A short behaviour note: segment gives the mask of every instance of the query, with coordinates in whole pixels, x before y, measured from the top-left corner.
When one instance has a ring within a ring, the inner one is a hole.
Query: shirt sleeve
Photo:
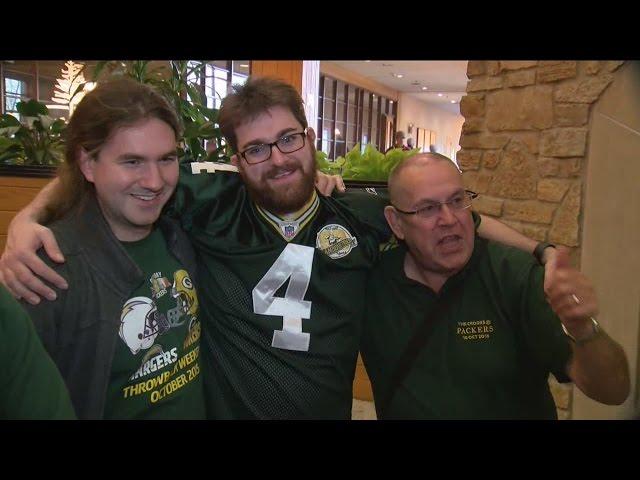
[[[3,289],[0,290],[0,357],[2,364],[2,372],[0,376],[0,417],[8,419],[75,419],[76,417],[66,386],[56,366],[45,350],[26,311]]]
[[[179,182],[171,201],[167,206],[165,213],[180,222],[182,227],[185,231],[189,231],[193,228],[194,218],[201,212],[206,211],[211,212],[219,207],[223,196],[231,190],[237,192],[241,183],[241,179],[239,173],[216,170],[211,166],[207,167],[196,162],[182,162],[180,166]]]
[[[389,198],[386,189],[355,189],[350,190],[343,194],[335,194],[336,199],[348,205],[357,215],[358,219],[367,225],[375,235],[378,242],[381,246],[389,242],[393,236],[392,232],[384,216],[384,209],[389,203]]]

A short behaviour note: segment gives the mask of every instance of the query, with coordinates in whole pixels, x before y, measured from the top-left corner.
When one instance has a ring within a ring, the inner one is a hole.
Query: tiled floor
[[[353,399],[352,410],[352,420],[375,420],[377,419],[375,411],[374,403],[372,402],[365,401]]]

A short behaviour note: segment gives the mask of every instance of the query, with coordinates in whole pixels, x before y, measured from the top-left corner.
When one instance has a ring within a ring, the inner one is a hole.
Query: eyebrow
[[[419,208],[428,204],[432,204],[441,203],[441,201],[433,199],[425,198],[420,200],[416,203],[415,204],[414,208]],[[465,192],[465,188],[461,188],[450,195],[446,200],[450,200],[455,196]]]
[[[148,157],[135,153],[123,153],[116,158],[119,160],[146,160]],[[178,156],[177,149],[176,150],[172,150],[160,155],[158,158],[165,158],[171,156]]]
[[[270,143],[267,139],[259,138],[248,141],[238,150],[243,151],[252,146]],[[275,142],[280,139],[280,138],[288,133],[293,132],[298,129],[294,127],[288,127],[283,129],[277,133]]]

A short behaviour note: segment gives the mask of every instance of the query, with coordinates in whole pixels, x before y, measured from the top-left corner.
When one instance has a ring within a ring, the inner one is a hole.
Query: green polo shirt
[[[375,399],[380,402],[385,398],[394,369],[413,333],[425,319],[441,297],[446,295],[460,281],[465,285],[456,291],[450,307],[438,320],[427,343],[418,355],[412,368],[394,395],[384,418],[427,419],[557,419],[555,407],[548,385],[548,373],[553,373],[559,381],[569,381],[565,373],[571,350],[558,319],[546,301],[543,292],[543,270],[529,254],[475,237],[473,256],[463,270],[447,280],[439,294],[405,276],[403,266],[406,249],[404,245],[383,254],[381,262],[370,278],[367,291],[367,311],[362,351],[366,367],[372,383]]]

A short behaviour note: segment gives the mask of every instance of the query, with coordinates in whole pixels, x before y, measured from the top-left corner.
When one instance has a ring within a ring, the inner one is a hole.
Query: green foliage
[[[333,162],[328,161],[324,152],[317,152],[316,157],[316,162],[319,170],[329,174],[341,174],[344,179],[352,180],[373,181],[387,181],[389,174],[394,167],[403,160],[417,153],[418,149],[404,151],[401,149],[392,149],[386,154],[379,152],[374,146],[369,144],[365,146],[364,151],[361,151],[360,144],[356,144],[353,149],[346,154],[345,157],[339,157]]]
[[[57,165],[63,161],[64,155],[64,147],[61,136],[66,125],[63,120],[50,117],[46,105],[35,100],[30,100],[26,102],[22,101],[17,103],[17,110],[21,117],[22,121],[10,114],[0,115],[0,164],[32,166],[32,165],[49,166]]]
[[[189,158],[189,161],[209,161],[228,162],[230,157],[226,148],[222,143],[222,134],[217,124],[218,114],[218,109],[206,107],[206,98],[200,86],[188,78],[193,75],[199,76],[205,65],[204,62],[170,61],[170,72],[161,66],[150,70],[148,61],[136,61],[117,61],[99,62],[94,71],[94,81],[98,80],[106,71],[110,75],[125,75],[137,81],[154,86],[170,103],[174,108],[182,122],[184,129],[183,138],[179,148],[179,154],[181,158]],[[203,140],[207,140],[216,145],[215,149],[205,149]]]
[[[134,60],[132,61],[101,61],[95,67],[92,81],[98,81],[113,76],[122,75],[127,76],[141,83],[152,85],[166,98],[175,109],[182,122],[184,129],[182,140],[179,145],[179,156],[190,161],[209,161],[228,162],[230,157],[227,147],[223,145],[221,132],[217,124],[218,110],[206,107],[206,98],[200,86],[188,78],[194,74],[198,75],[204,67],[204,62],[170,61],[170,69],[161,66],[150,69],[150,60]],[[66,125],[65,121],[51,119],[47,108],[43,103],[32,100],[17,103],[17,109],[23,119],[22,123],[10,114],[0,115],[0,164],[21,165],[56,165],[63,161],[64,148],[61,137]],[[84,87],[85,83],[81,83],[70,97],[72,98]],[[204,149],[204,140],[217,147]]]
[[[316,151],[316,160],[317,168],[321,171],[325,173],[332,174],[341,174],[342,166],[344,163],[344,158],[342,158],[340,162],[332,162],[327,159],[327,154],[322,151]]]

